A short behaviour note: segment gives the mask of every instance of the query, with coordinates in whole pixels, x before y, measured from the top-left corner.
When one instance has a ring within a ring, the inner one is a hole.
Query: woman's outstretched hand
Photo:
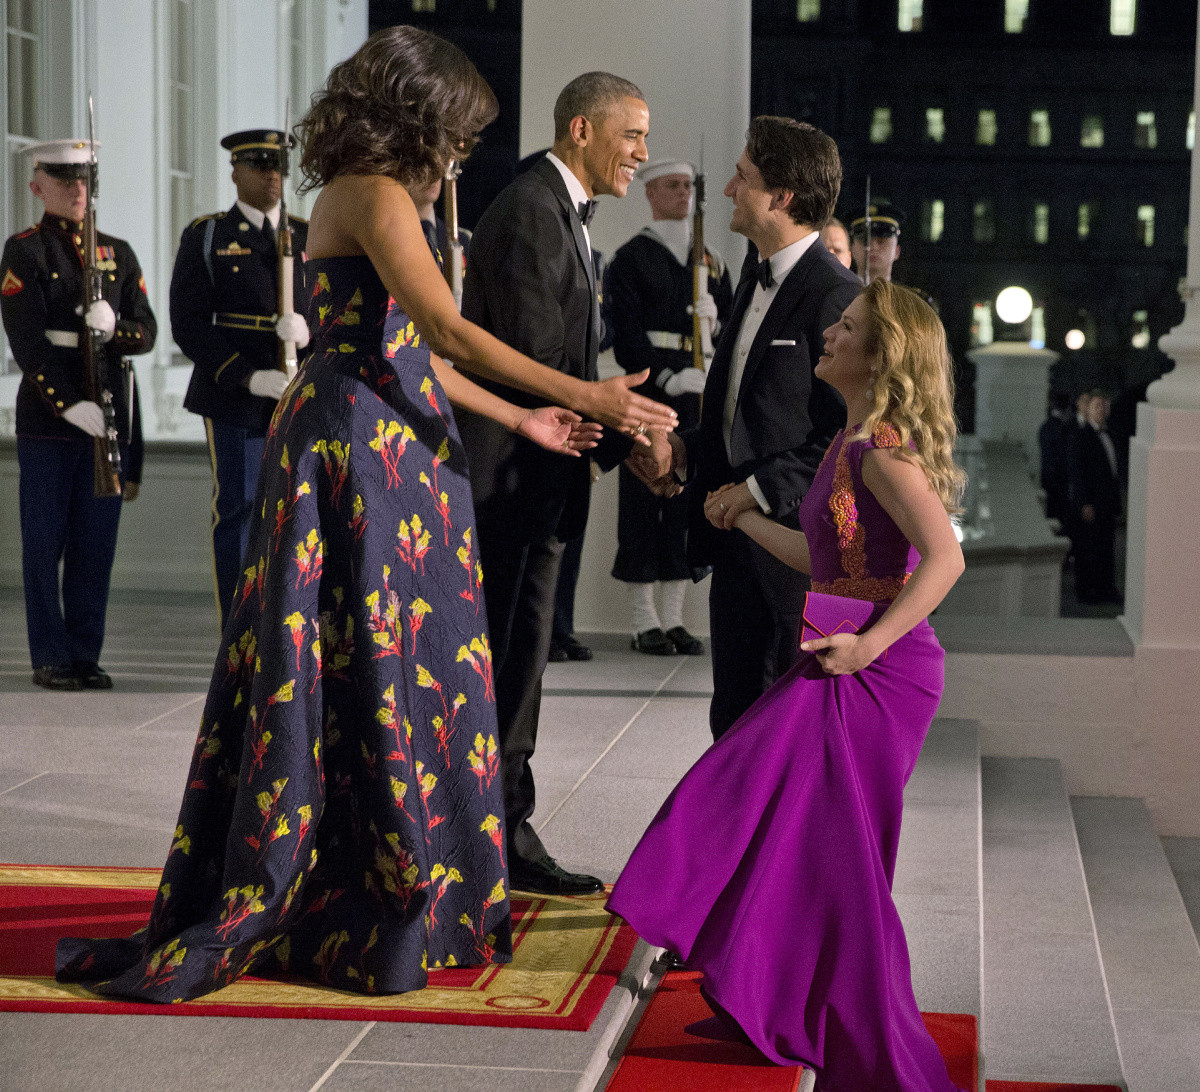
[[[875,661],[880,653],[865,634],[838,633],[831,636],[814,639],[800,643],[800,650],[815,655],[823,670],[830,675],[854,674]]]
[[[577,413],[558,407],[543,407],[526,414],[516,429],[517,433],[553,452],[578,457],[581,452],[596,447],[602,432],[602,427],[594,422],[584,421]]]
[[[651,441],[646,434],[651,428],[663,432],[673,431],[677,423],[677,414],[665,404],[635,393],[630,389],[645,382],[649,376],[649,369],[636,374],[620,376],[590,384],[588,403],[585,412],[603,424],[633,438],[637,442],[648,446]]]

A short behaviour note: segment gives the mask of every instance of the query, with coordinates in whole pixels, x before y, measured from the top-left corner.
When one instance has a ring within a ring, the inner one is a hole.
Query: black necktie
[[[772,273],[770,259],[759,261],[756,271],[756,277],[759,284],[762,288],[767,289],[773,286],[775,282]]]
[[[260,229],[273,253],[276,248],[276,229],[272,227],[269,218],[264,215],[263,223]]]
[[[577,207],[578,214],[582,223],[585,227],[589,225],[595,213],[597,203],[595,199],[584,201],[579,203]]]

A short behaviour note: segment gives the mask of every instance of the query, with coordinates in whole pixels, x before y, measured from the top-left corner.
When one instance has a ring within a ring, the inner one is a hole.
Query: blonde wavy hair
[[[966,483],[966,474],[952,459],[957,430],[954,414],[954,386],[951,360],[943,327],[934,309],[912,290],[877,278],[861,293],[869,312],[868,346],[878,355],[871,389],[872,407],[854,440],[870,438],[879,423],[890,424],[899,434],[898,454],[920,466],[949,513],[961,511],[959,505]]]

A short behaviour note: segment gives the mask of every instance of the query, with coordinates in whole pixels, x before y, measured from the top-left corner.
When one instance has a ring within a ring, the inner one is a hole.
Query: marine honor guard
[[[218,609],[222,626],[238,585],[265,437],[271,416],[290,379],[279,365],[280,342],[294,342],[300,350],[308,343],[309,331],[301,314],[279,315],[279,256],[277,245],[287,150],[285,134],[280,130],[260,129],[232,133],[220,142],[230,153],[237,200],[231,209],[198,218],[184,230],[175,262],[170,291],[170,315],[174,340],[195,366],[183,405],[204,418],[214,481],[212,534]],[[291,289],[297,310],[302,310],[308,299],[302,256],[306,245],[307,221],[289,215],[295,256]]]
[[[699,423],[705,371],[694,366],[693,311],[714,323],[714,333],[730,314],[733,296],[728,272],[718,254],[706,247],[709,293],[693,305],[692,232],[692,194],[695,171],[688,162],[667,159],[648,164],[639,172],[653,216],[651,224],[616,251],[607,273],[606,286],[616,360],[628,374],[648,367],[652,375],[639,392],[669,404],[678,414],[681,431]],[[653,495],[622,465],[619,479],[618,550],[611,575],[630,585],[634,650],[653,655],[702,654],[704,646],[683,627],[683,597],[691,574],[686,558],[687,500],[681,495],[667,500]],[[662,584],[662,610],[660,616],[654,597],[655,584]]]
[[[94,145],[84,140],[57,140],[28,147],[34,166],[30,188],[46,208],[40,223],[7,239],[0,263],[0,310],[11,353],[24,374],[15,400],[23,572],[27,627],[34,683],[54,690],[111,689],[112,678],[98,666],[123,494],[95,496],[96,438],[106,439],[110,424],[116,428],[124,498],[133,500],[141,473],[141,439],[135,387],[123,357],[150,351],[158,331],[138,262],[127,241],[97,233],[95,254],[90,262],[83,248]],[[85,391],[83,341],[89,335],[102,343],[97,370],[102,388],[111,394],[112,418]],[[85,265],[99,270],[100,297],[85,308]]]

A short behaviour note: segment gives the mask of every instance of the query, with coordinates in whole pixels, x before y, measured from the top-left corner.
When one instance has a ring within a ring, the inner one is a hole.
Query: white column
[[[523,15],[520,147],[522,156],[551,145],[553,137],[552,107],[560,91],[571,79],[587,71],[605,70],[636,83],[646,96],[650,112],[649,152],[651,160],[668,155],[697,161],[703,136],[708,192],[706,240],[727,260],[735,280],[745,251],[744,239],[727,230],[732,209],[721,193],[744,146],[749,115],[750,0],[660,0],[650,5],[641,0],[524,0]],[[630,620],[625,586],[609,576],[616,551],[617,473],[613,471],[595,484],[576,603],[576,626],[581,631],[629,632]],[[625,199],[602,198],[590,231],[594,246],[608,257],[651,219],[640,184],[635,181]],[[690,591],[685,608],[685,625],[696,633],[708,633],[706,585]]]
[[[1046,414],[1050,366],[1058,359],[1059,353],[1042,348],[1034,348],[1024,342],[997,342],[969,351],[967,355],[976,365],[975,395],[976,401],[975,434],[980,440],[1008,440],[1020,443],[1032,467],[1039,463],[1038,430]]]
[[[1160,347],[1177,362],[1174,370],[1149,387],[1147,402],[1138,406],[1137,431],[1131,442],[1124,626],[1135,643],[1135,670],[1138,706],[1132,737],[1139,760],[1132,764],[1129,777],[1139,788],[1130,794],[1147,796],[1160,833],[1200,835],[1200,752],[1195,745],[1200,706],[1200,565],[1196,564],[1200,534],[1200,148],[1193,150],[1185,317],[1181,325],[1160,339]],[[1200,107],[1200,52],[1197,56],[1196,103]]]

